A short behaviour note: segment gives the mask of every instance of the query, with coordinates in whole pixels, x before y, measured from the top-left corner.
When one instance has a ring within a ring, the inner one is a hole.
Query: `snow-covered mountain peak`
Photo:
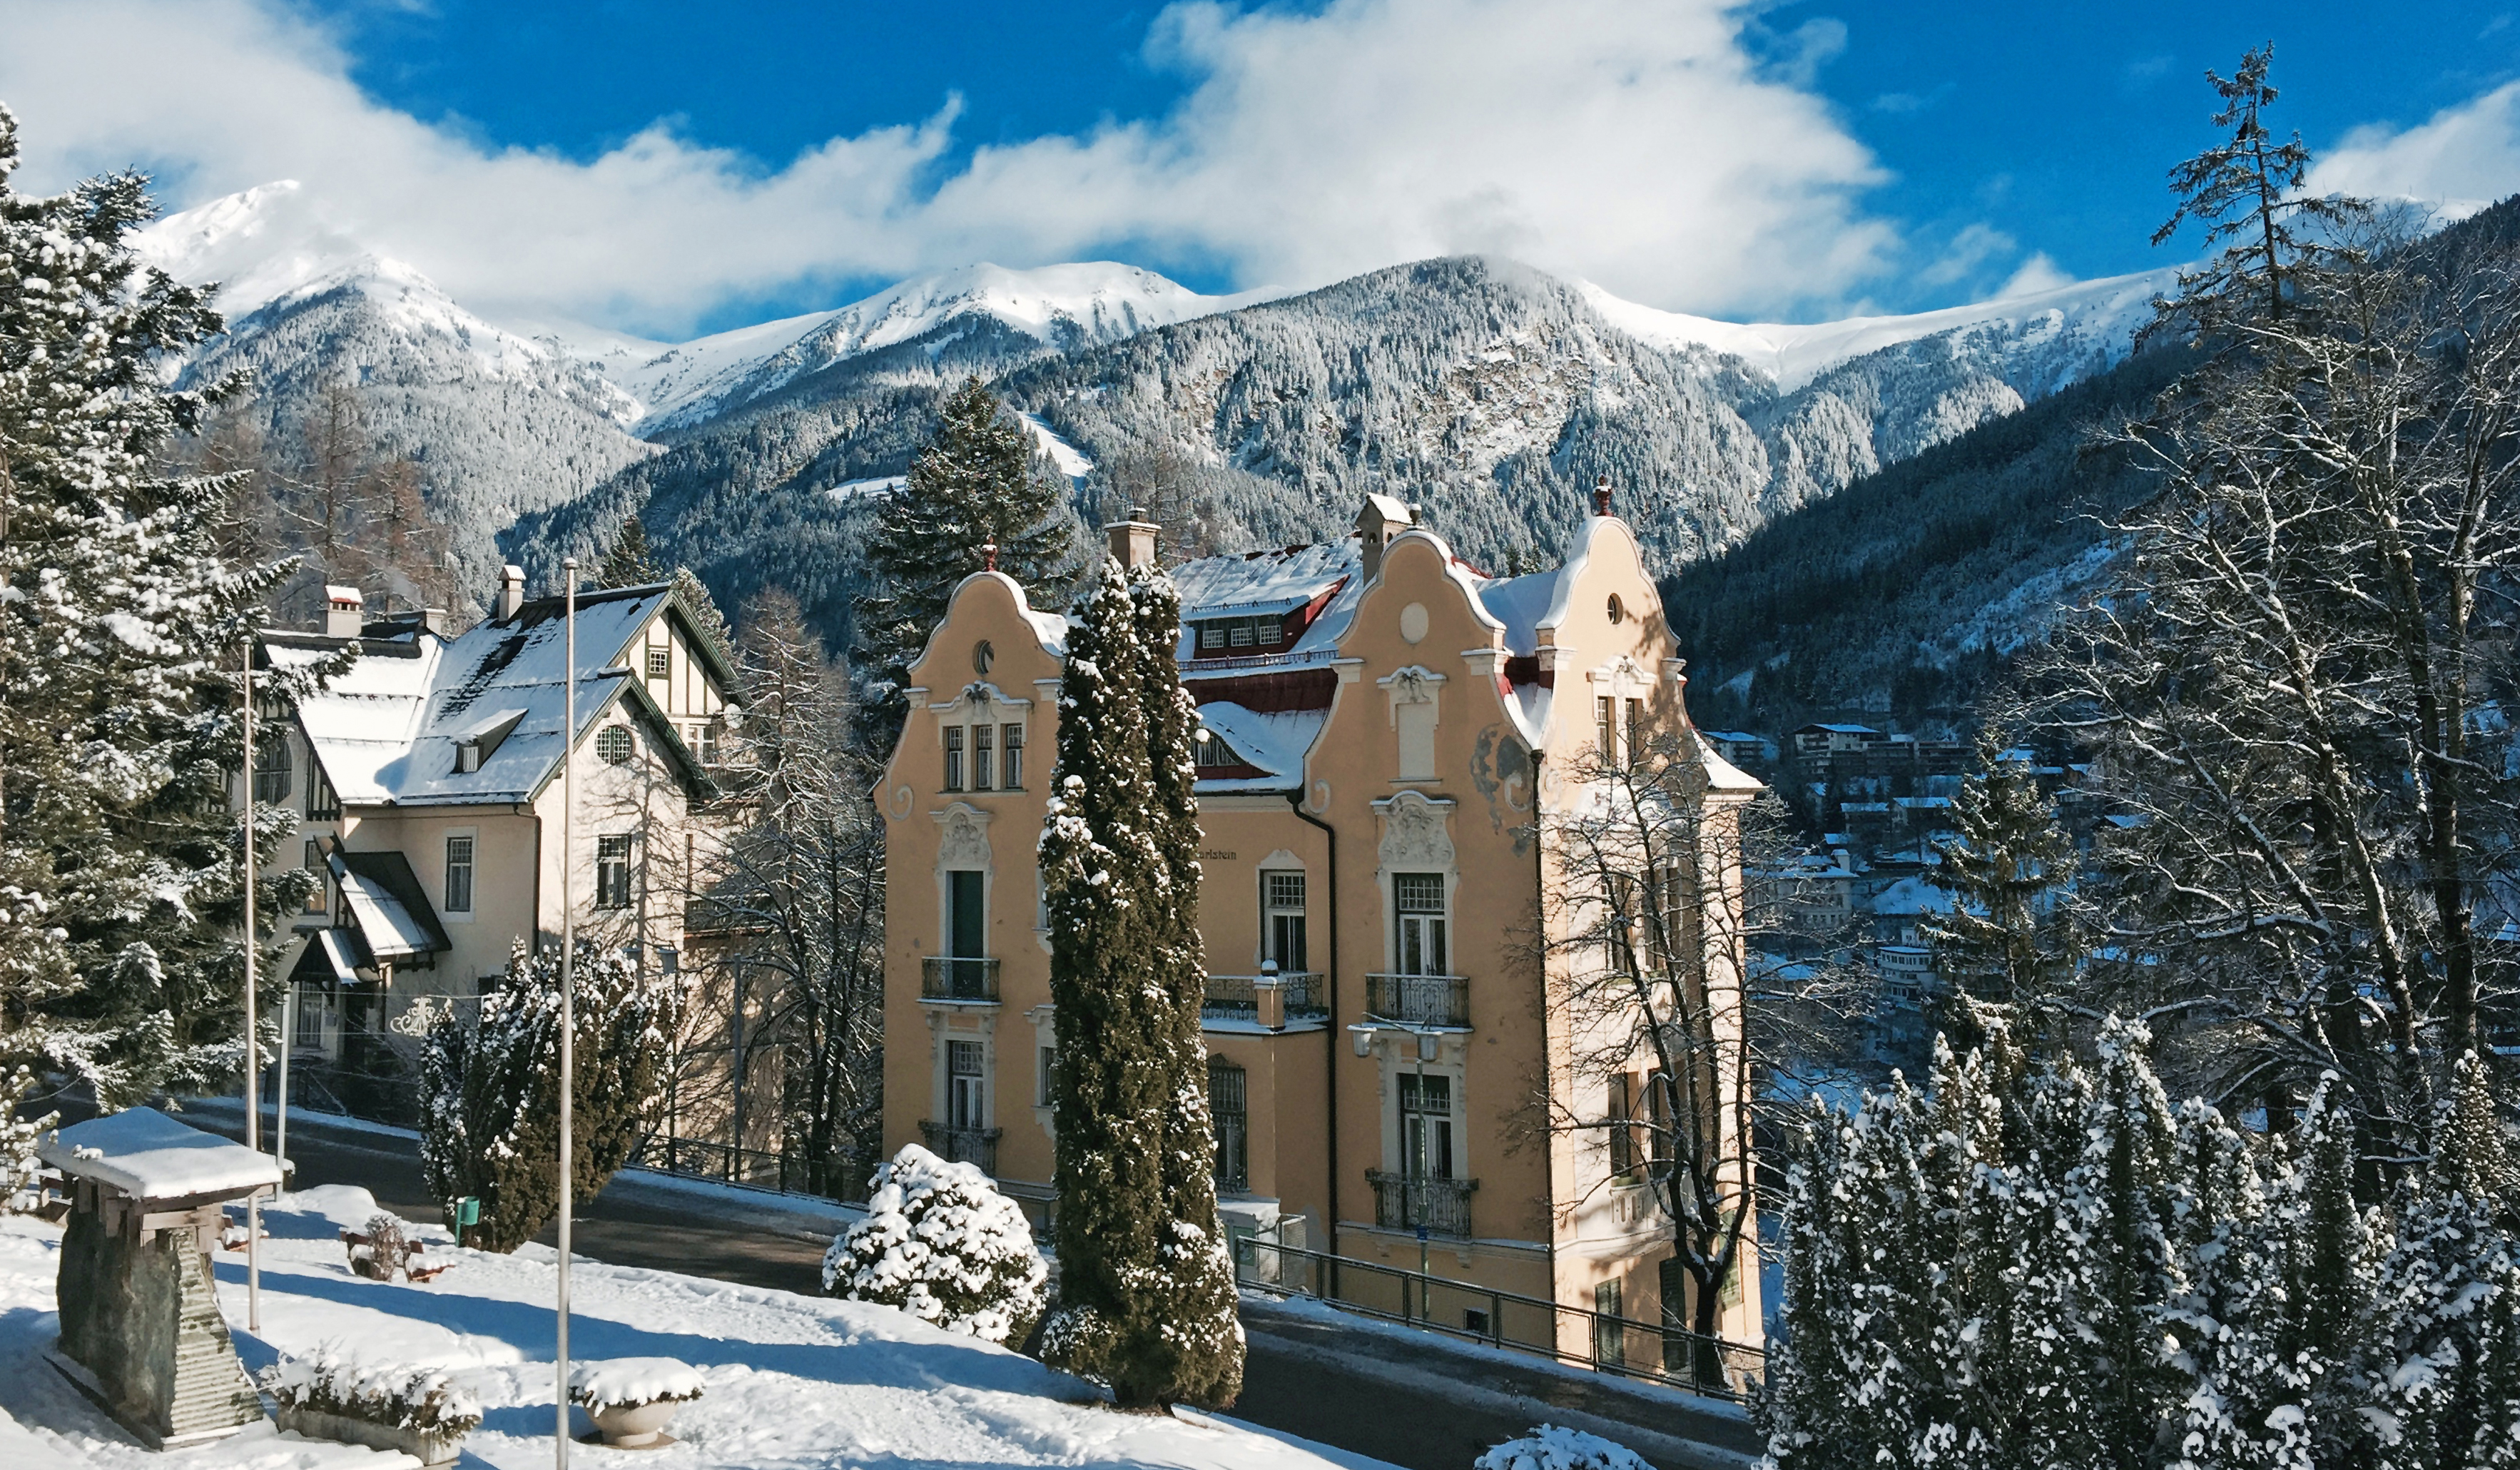
[[[177,279],[191,283],[219,282],[218,308],[233,321],[341,270],[372,254],[365,246],[330,219],[296,180],[278,180],[230,195],[158,220],[137,234],[135,244],[143,259]]]
[[[1668,351],[1694,345],[1737,356],[1775,380],[1780,391],[1793,392],[1833,366],[1892,345],[1972,326],[2001,325],[2026,338],[2075,333],[2112,358],[2123,354],[2136,330],[2151,317],[2150,300],[2175,286],[2177,266],[2159,270],[2079,282],[2029,294],[1922,313],[1858,317],[1813,324],[1731,323],[1660,309],[1622,299],[1590,281],[1579,283],[1586,299],[1604,319],[1649,345]]]
[[[984,262],[901,282],[861,300],[831,310],[741,328],[681,344],[643,360],[626,350],[609,351],[600,362],[604,372],[645,405],[642,432],[689,425],[784,387],[794,379],[847,358],[907,343],[959,320],[984,317],[1054,348],[1090,347],[1164,325],[1244,306],[1269,293],[1206,297],[1145,268],[1101,260],[1016,270]]]

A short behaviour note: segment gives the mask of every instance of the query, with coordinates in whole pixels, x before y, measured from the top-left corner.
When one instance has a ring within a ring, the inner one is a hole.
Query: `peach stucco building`
[[[1626,1079],[1577,1075],[1558,991],[1580,949],[1539,942],[1554,872],[1547,817],[1584,800],[1601,742],[1673,734],[1704,768],[1707,803],[1735,805],[1759,790],[1688,729],[1678,655],[1632,528],[1606,510],[1606,492],[1556,571],[1500,579],[1473,571],[1401,503],[1375,495],[1340,541],[1192,561],[1173,570],[1184,602],[1180,671],[1200,708],[1201,921],[1210,975],[1204,1032],[1219,1136],[1218,1177],[1230,1227],[1334,1254],[1641,1320],[1688,1320],[1669,1260],[1672,1229],[1640,1175],[1614,1173],[1608,1129],[1552,1126],[1551,1121],[1605,1117]],[[888,832],[885,1147],[916,1141],[983,1166],[1010,1193],[1055,1209],[1050,958],[1034,853],[1050,784],[1066,618],[1031,608],[1016,582],[992,571],[965,580],[912,673],[911,715],[877,796]],[[1760,1341],[1757,1262],[1746,1253],[1720,1313],[1727,1339]],[[1736,940],[1713,946],[1691,984],[1734,997],[1721,1009],[1736,1049],[1740,957]],[[1130,521],[1111,528],[1113,554],[1132,565],[1152,560],[1154,528]],[[1485,1307],[1464,1296],[1451,1326],[1486,1332]],[[1736,872],[1712,885],[1737,899]]]

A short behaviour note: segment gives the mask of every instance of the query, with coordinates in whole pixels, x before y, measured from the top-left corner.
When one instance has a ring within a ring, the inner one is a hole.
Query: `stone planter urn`
[[[669,1442],[663,1431],[685,1401],[661,1400],[644,1403],[593,1405],[589,1407],[590,1416],[608,1446],[623,1448],[652,1448]]]
[[[423,1431],[283,1403],[277,1411],[278,1428],[309,1439],[331,1441],[408,1454],[418,1459],[426,1470],[452,1465],[458,1460],[467,1432],[447,1429]]]
[[[570,1373],[570,1400],[586,1409],[608,1447],[631,1449],[656,1448],[676,1442],[663,1431],[677,1410],[700,1397],[705,1383],[697,1369],[671,1358],[625,1358],[581,1363]]]

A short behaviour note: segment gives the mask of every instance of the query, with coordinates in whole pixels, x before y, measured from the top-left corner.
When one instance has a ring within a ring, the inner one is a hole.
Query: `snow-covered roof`
[[[361,656],[348,671],[299,702],[297,719],[340,801],[355,805],[511,804],[530,800],[552,776],[562,758],[567,627],[561,599],[528,601],[513,618],[483,621],[451,641],[418,630],[392,640],[363,639]],[[577,605],[577,738],[582,740],[623,698],[665,737],[660,743],[697,782],[705,778],[625,660],[631,644],[676,596],[668,583],[582,594]],[[306,667],[329,658],[340,640],[275,631],[264,636],[274,666]],[[505,723],[510,730],[473,771],[458,771],[456,747]],[[713,665],[706,638],[694,638],[692,646]]]
[[[1556,598],[1560,574],[1552,571],[1488,581],[1480,588],[1480,600],[1491,616],[1505,625],[1507,645],[1511,653],[1528,656],[1537,650],[1537,627]]]
[[[93,1179],[140,1200],[176,1200],[208,1196],[239,1197],[260,1186],[277,1186],[283,1181],[277,1160],[245,1146],[187,1125],[153,1108],[138,1107],[48,1132],[37,1144],[37,1157],[67,1174]]]
[[[1703,735],[1691,730],[1696,739],[1697,755],[1707,775],[1710,789],[1718,792],[1756,793],[1767,789],[1763,783],[1728,761]]]
[[[1954,898],[1949,891],[1917,875],[1899,879],[1886,887],[1871,899],[1870,910],[1876,915],[1914,915],[1953,912]]]
[[[1174,569],[1171,574],[1181,599],[1183,622],[1220,617],[1283,613],[1297,610],[1361,570],[1361,552],[1355,536],[1328,542],[1264,550],[1237,556],[1215,556],[1187,562]],[[1187,627],[1184,658],[1188,658]]]
[[[1263,713],[1230,702],[1213,701],[1199,706],[1200,721],[1243,759],[1266,774],[1257,777],[1200,778],[1196,788],[1203,793],[1285,790],[1300,786],[1305,758],[1327,722],[1329,711],[1324,709]]]
[[[328,866],[340,891],[361,942],[374,960],[389,961],[447,950],[452,945],[404,854],[397,850],[348,852],[336,844],[327,854]]]

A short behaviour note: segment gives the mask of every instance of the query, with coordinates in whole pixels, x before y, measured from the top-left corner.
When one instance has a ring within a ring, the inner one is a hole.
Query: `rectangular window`
[[[1230,620],[1229,626],[1232,646],[1238,648],[1249,647],[1253,641],[1253,632],[1251,620],[1246,619],[1238,619]]]
[[[1607,1365],[1624,1364],[1625,1331],[1619,1319],[1623,1314],[1621,1283],[1614,1279],[1598,1283],[1595,1289],[1596,1331],[1595,1336],[1595,1357],[1599,1363]]]
[[[319,842],[308,839],[303,846],[302,867],[314,876],[314,883],[305,900],[303,912],[310,915],[323,915],[330,912],[329,872]]]
[[[944,728],[944,772],[943,791],[958,792],[964,790],[965,727],[960,725],[949,725]]]
[[[1205,650],[1215,650],[1224,648],[1226,644],[1226,633],[1224,623],[1216,621],[1207,621],[1197,625],[1199,633],[1199,646]]]
[[[949,1041],[947,1045],[948,1063],[947,1126],[959,1130],[975,1130],[986,1127],[985,1081],[983,1074],[983,1048],[980,1042]]]
[[[444,906],[449,912],[468,913],[472,909],[474,864],[474,838],[470,836],[451,836],[446,841],[443,893]]]
[[[1398,972],[1405,975],[1450,975],[1448,965],[1448,921],[1445,913],[1444,877],[1440,874],[1395,874],[1394,887],[1398,928]]]
[[[255,750],[251,799],[256,803],[277,804],[288,800],[292,788],[292,754],[290,741],[285,731],[275,734],[266,730],[266,741]]]
[[[1608,1126],[1609,1171],[1613,1177],[1625,1178],[1636,1170],[1636,1148],[1630,1122],[1633,1105],[1631,1093],[1632,1078],[1625,1073],[1608,1078],[1605,1114]]]
[[[627,835],[605,835],[597,838],[597,880],[596,906],[605,910],[630,907],[630,865],[631,838]]]
[[[1686,1266],[1676,1256],[1658,1263],[1659,1318],[1665,1332],[1662,1348],[1664,1372],[1677,1375],[1688,1371],[1691,1356],[1689,1339],[1682,1334],[1688,1331],[1690,1318],[1687,1311],[1688,1281]]]
[[[979,791],[990,790],[995,776],[994,726],[983,723],[971,728],[973,789]]]
[[[1617,761],[1614,700],[1608,697],[1598,697],[1597,701],[1597,756],[1599,763],[1605,767],[1614,766]]]
[[[1654,1071],[1645,1080],[1646,1118],[1649,1125],[1647,1131],[1647,1149],[1657,1174],[1664,1172],[1671,1159],[1673,1122],[1669,1081],[1664,1073]]]
[[[1056,1059],[1057,1051],[1055,1046],[1043,1045],[1038,1048],[1038,1067],[1037,1106],[1052,1107],[1055,1101]]]
[[[1271,871],[1263,874],[1267,928],[1265,958],[1275,961],[1282,972],[1302,972],[1308,970],[1305,875],[1301,872]]]
[[[1248,1189],[1246,1075],[1243,1068],[1212,1056],[1208,1063],[1211,1116],[1215,1142],[1213,1173],[1215,1185],[1220,1192],[1239,1192]]]
[[[1280,620],[1273,618],[1255,620],[1255,637],[1258,644],[1265,647],[1275,647],[1282,641],[1282,627]]]
[[[692,744],[695,757],[703,766],[713,766],[719,762],[719,728],[715,721],[693,726],[694,738]]]
[[[1018,723],[1010,723],[1002,726],[1003,788],[1011,791],[1021,790],[1023,782],[1024,726]]]
[[[651,645],[646,651],[646,677],[651,680],[664,680],[670,677],[670,656],[668,647]]]
[[[1398,1077],[1404,1173],[1419,1179],[1450,1179],[1455,1177],[1450,1076],[1404,1073]]]
[[[324,1005],[319,992],[307,987],[293,987],[294,1022],[292,1045],[297,1050],[321,1050],[324,1031]]]
[[[1626,747],[1630,762],[1640,760],[1647,751],[1644,728],[1644,702],[1636,698],[1625,701]]]

